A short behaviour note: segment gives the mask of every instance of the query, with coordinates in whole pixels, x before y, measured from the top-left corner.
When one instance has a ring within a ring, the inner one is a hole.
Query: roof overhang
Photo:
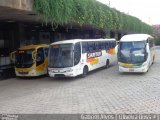
[[[0,6],[0,12],[1,10],[0,17],[0,21],[12,22],[16,21],[31,22],[37,22],[41,23],[42,22],[42,18],[34,13],[33,11],[28,11],[19,9],[15,9],[13,8]]]

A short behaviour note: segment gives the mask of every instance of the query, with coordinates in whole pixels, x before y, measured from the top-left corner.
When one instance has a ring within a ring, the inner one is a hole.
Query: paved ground
[[[16,78],[2,81],[0,81],[0,112],[3,113],[57,113],[119,113],[160,113],[160,47],[157,51],[157,57],[155,62],[147,74],[122,74],[118,73],[118,67],[116,63],[108,69],[104,69],[93,72],[85,78],[63,79],[55,79],[47,77],[36,79],[20,79]]]

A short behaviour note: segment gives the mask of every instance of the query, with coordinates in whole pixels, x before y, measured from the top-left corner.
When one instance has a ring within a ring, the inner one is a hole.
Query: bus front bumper
[[[55,70],[53,69],[49,69],[48,72],[50,77],[73,77],[77,76],[74,71],[73,69],[59,69]]]
[[[16,76],[21,77],[29,77],[40,76],[38,75],[37,74],[35,70],[30,70],[32,71],[18,71],[14,72],[16,73]]]
[[[146,66],[144,66],[136,68],[132,67],[134,68],[130,68],[124,67],[119,65],[119,72],[143,72],[141,73],[145,72],[144,73],[148,71],[148,67]]]
[[[50,73],[49,71],[49,76],[52,77],[74,77],[77,76],[72,73],[61,73],[63,74],[57,73]]]

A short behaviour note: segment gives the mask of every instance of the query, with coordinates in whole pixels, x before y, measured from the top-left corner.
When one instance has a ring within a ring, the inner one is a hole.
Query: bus
[[[49,48],[49,61],[48,72],[50,77],[74,77],[80,75],[83,77],[85,77],[89,71],[91,71],[104,66],[107,68],[109,67],[110,63],[111,63],[115,60],[116,62],[116,56],[115,52],[116,40],[114,39],[70,39],[72,40],[67,40],[56,42],[51,44]]]
[[[42,45],[30,45],[19,48],[17,51],[13,52],[12,52],[10,56],[12,57],[11,60],[14,61],[15,69],[16,76],[22,77],[26,77],[39,76],[47,74],[48,68],[48,49],[49,49],[48,45],[44,44],[40,44]]]
[[[155,59],[155,46],[154,39],[151,35],[145,34],[128,34],[130,35],[125,35],[120,39],[117,49],[118,47],[117,56],[118,58],[119,72],[147,72],[149,68],[153,63]]]

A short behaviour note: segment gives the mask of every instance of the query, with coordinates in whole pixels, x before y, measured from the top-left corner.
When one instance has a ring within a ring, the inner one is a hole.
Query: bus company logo
[[[92,58],[98,57],[102,56],[102,52],[100,51],[97,52],[87,53],[87,59]]]

